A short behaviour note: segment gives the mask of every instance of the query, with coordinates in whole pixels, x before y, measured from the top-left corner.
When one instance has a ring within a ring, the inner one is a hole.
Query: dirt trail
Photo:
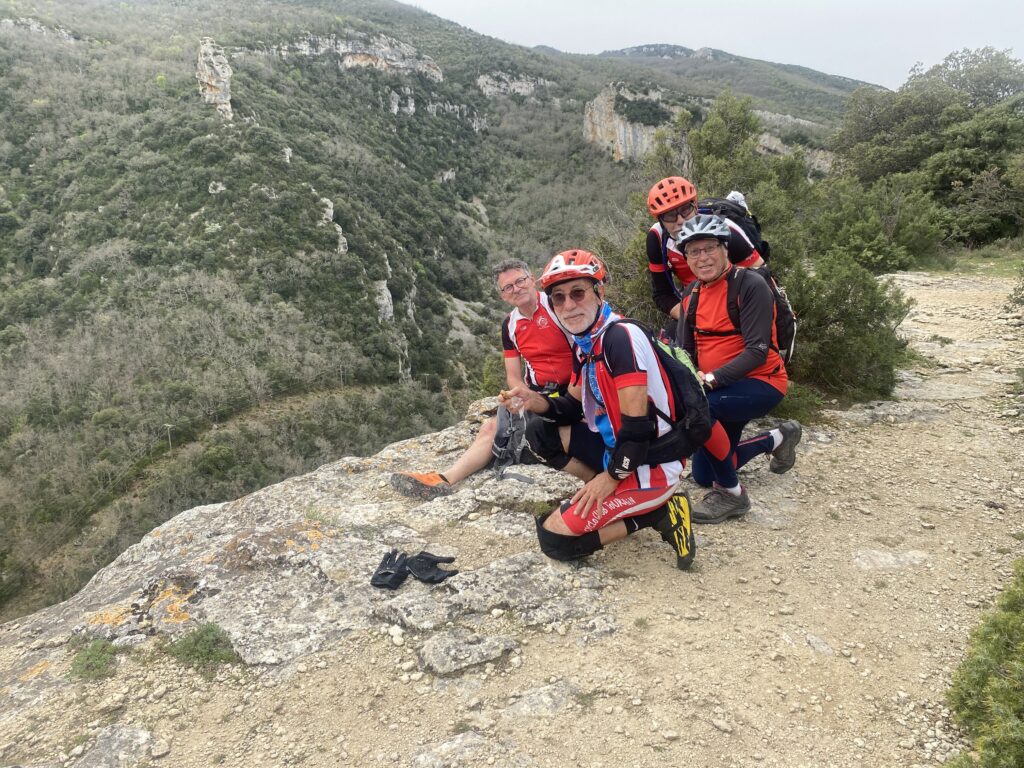
[[[519,634],[520,652],[457,678],[434,678],[417,671],[410,650],[383,633],[362,633],[298,666],[295,676],[222,673],[218,681],[179,678],[154,700],[154,691],[176,674],[168,662],[134,653],[102,690],[84,690],[79,700],[86,711],[121,693],[130,703],[119,720],[148,728],[166,741],[165,765],[360,765],[648,766],[893,768],[937,765],[960,745],[943,704],[947,684],[984,609],[992,604],[1023,547],[1015,536],[1024,533],[1024,436],[1019,415],[1024,403],[1008,394],[1024,356],[1020,326],[998,318],[1009,284],[991,278],[906,274],[897,281],[918,303],[903,328],[927,362],[904,374],[895,400],[831,415],[831,425],[807,429],[794,471],[774,477],[760,461],[744,474],[755,507],[745,520],[699,530],[698,564],[689,575],[671,569],[670,553],[658,537],[637,535],[595,556],[585,567],[602,569],[614,577],[602,596],[613,619],[606,634],[559,626]],[[70,729],[40,738],[40,758],[52,759],[54,744],[68,751],[79,734]],[[463,542],[460,563],[485,555],[487,541]],[[481,631],[508,620],[498,612],[482,624]]]

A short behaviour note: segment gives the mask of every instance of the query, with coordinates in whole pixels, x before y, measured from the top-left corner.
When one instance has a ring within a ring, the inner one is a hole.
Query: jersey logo
[[[549,323],[545,316],[542,315],[537,318],[536,323],[537,327],[541,329],[548,327]]]

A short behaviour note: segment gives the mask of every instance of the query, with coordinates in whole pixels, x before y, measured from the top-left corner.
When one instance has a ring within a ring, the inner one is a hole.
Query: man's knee
[[[556,511],[543,516],[536,521],[538,540],[542,552],[551,559],[562,561],[569,561],[588,556],[602,547],[597,530],[581,535],[572,535],[556,533],[547,529],[543,524],[551,514],[561,514]]]
[[[492,443],[497,433],[497,420],[494,416],[485,420],[482,424],[479,433],[479,439],[486,439]]]
[[[526,436],[530,449],[542,460],[548,465],[559,470],[563,469],[568,462],[570,458],[564,449],[558,426],[553,423],[540,418],[536,418],[529,421],[526,430]]]

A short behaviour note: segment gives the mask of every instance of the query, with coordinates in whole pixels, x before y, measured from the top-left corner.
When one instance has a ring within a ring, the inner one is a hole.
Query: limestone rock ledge
[[[372,457],[344,459],[230,502],[195,507],[162,524],[100,571],[71,599],[0,627],[0,681],[5,708],[29,707],[48,691],[71,685],[66,677],[74,639],[106,638],[119,646],[145,644],[155,635],[173,639],[208,621],[222,626],[247,666],[287,670],[312,653],[337,647],[359,633],[384,632],[416,652],[422,671],[446,677],[516,652],[525,634],[575,626],[585,636],[613,633],[618,625],[599,595],[614,577],[598,568],[580,568],[548,560],[537,549],[533,516],[569,496],[578,485],[569,476],[537,466],[516,467],[499,481],[489,469],[478,473],[449,496],[425,503],[400,496],[388,484],[392,470],[443,466],[469,445],[479,423],[497,405],[494,399],[474,403],[465,421],[438,433],[393,444]],[[371,587],[368,580],[384,554],[392,548],[454,555],[460,573],[439,585],[425,585],[411,578],[396,592]]]

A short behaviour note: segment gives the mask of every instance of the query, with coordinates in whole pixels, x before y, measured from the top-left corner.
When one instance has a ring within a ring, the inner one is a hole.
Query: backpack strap
[[[720,331],[714,331],[701,329],[696,325],[697,300],[699,296],[700,286],[699,281],[693,288],[687,312],[687,322],[696,334],[715,337],[741,335],[738,302],[739,283],[744,279],[741,274],[744,270],[733,265],[727,278],[727,311],[730,321],[734,326],[732,330]]]
[[[662,224],[658,221],[659,235],[659,239],[661,246],[661,258],[669,283],[677,298],[681,300],[682,296],[682,292],[677,286],[673,270],[669,261],[667,253],[668,249],[668,242],[670,237]]]

